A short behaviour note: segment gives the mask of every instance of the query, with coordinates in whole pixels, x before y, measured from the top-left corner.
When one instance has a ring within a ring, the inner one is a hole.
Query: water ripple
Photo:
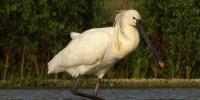
[[[106,100],[200,100],[200,89],[192,88],[181,88],[157,89],[151,89],[147,88],[149,89],[101,89],[99,92],[99,96],[106,98]],[[84,98],[72,95],[69,90],[61,89],[0,89],[0,100],[89,100]],[[84,92],[91,93],[94,91],[91,89],[87,89],[85,90],[81,90]]]

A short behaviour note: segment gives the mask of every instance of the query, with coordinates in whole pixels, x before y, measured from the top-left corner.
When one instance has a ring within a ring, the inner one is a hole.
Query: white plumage
[[[70,35],[71,38],[74,39],[80,35],[80,33],[75,32],[71,32]]]
[[[139,42],[139,34],[137,29],[136,28],[136,19],[140,20],[141,18],[139,14],[136,10],[128,10],[120,13],[116,16],[115,21],[114,27],[96,28],[85,31],[81,34],[74,32],[70,34],[72,38],[71,42],[52,59],[48,64],[48,74],[62,72],[68,72],[72,77],[76,77],[80,75],[91,74],[95,74],[98,78],[102,78],[107,70],[111,67],[112,67],[114,63],[128,54],[134,49],[136,48]]]
[[[103,98],[97,96],[97,92],[99,85],[99,83],[101,79],[109,68],[113,66],[115,62],[116,62],[127,55],[128,54],[138,46],[140,38],[139,37],[139,33],[143,38],[148,45],[152,50],[157,60],[159,65],[164,68],[164,63],[162,62],[160,57],[159,55],[154,48],[149,39],[145,34],[142,28],[141,22],[141,18],[139,14],[136,10],[126,10],[128,11],[123,11],[116,15],[115,20],[114,27],[96,28],[85,31],[82,33],[78,33],[74,32],[70,33],[70,35],[72,39],[68,46],[66,47],[57,54],[48,64],[48,74],[62,72],[68,72],[71,76],[75,78],[74,84],[73,84],[71,92],[75,95],[76,95],[92,99],[93,100],[103,100]],[[94,95],[89,95],[82,92],[78,91],[77,86],[79,82],[80,76],[84,75],[87,74],[95,74],[97,77],[96,85],[95,88]]]

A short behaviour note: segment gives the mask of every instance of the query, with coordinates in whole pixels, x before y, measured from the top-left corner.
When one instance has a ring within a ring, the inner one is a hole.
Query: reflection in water
[[[177,88],[163,89],[151,89],[147,88],[149,89],[103,89],[99,91],[99,96],[101,96],[105,98],[107,100],[149,100],[199,100],[200,98],[200,89],[196,88],[198,89],[192,88],[193,89],[185,88],[181,88],[175,89]],[[0,92],[0,100],[88,100],[83,98],[76,96],[72,95],[69,91],[70,90],[58,89],[1,89]],[[91,89],[86,89],[88,90],[83,90],[83,91],[88,93],[92,93],[94,91]]]

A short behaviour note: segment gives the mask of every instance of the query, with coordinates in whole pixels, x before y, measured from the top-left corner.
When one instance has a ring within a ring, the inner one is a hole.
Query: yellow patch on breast
[[[116,42],[115,40],[116,44],[115,42],[116,45],[115,45],[118,51],[122,51],[123,49],[123,45],[122,40],[121,42],[118,38]]]

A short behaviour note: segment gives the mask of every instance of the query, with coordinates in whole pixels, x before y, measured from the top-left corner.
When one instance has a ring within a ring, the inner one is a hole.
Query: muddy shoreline
[[[103,79],[101,83],[101,88],[184,88],[189,88],[193,87],[200,88],[200,79]],[[14,80],[16,81],[0,81],[0,87],[1,89],[6,88],[45,88],[70,88],[72,83],[72,81],[70,80],[33,80],[28,82],[24,81],[18,81]],[[93,88],[95,85],[95,79],[83,79],[85,80],[81,80],[81,87],[86,88]]]

